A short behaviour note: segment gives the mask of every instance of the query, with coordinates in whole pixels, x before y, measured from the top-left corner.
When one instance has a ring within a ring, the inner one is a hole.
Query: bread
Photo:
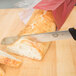
[[[7,53],[0,50],[0,64],[3,64],[14,67],[18,67],[21,63],[22,62],[18,59],[17,59],[11,55],[7,54]]]
[[[32,15],[26,26],[19,34],[19,36],[22,35],[32,34],[39,33],[52,32],[56,30],[56,26],[53,18],[52,13],[51,11],[37,10],[35,10]],[[14,43],[6,47],[9,49],[8,51],[19,55],[28,57],[32,59],[41,60],[47,51],[49,47],[50,43],[51,42],[38,43],[40,42],[34,42],[28,39],[24,38],[21,38],[19,39]]]
[[[0,76],[4,76],[5,75],[4,71],[0,66]]]

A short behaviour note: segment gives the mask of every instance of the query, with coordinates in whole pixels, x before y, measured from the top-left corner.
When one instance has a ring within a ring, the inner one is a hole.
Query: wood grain
[[[19,68],[14,68],[3,65],[0,66],[4,69],[5,73],[5,76],[76,76],[76,41],[72,40],[74,39],[69,39],[67,40],[61,40],[53,42],[52,43],[50,46],[50,47],[47,53],[42,61],[36,61],[29,59],[25,57],[22,57],[15,55],[14,56],[22,60],[23,63],[22,64]],[[7,36],[10,36],[17,35],[21,29],[25,26],[23,22],[20,19],[18,14],[24,9],[12,9],[7,10],[0,10],[0,42],[2,39],[3,38]],[[69,28],[70,27],[74,27],[72,26],[76,25],[76,7],[74,7],[74,8],[66,21],[61,29],[61,30],[65,30]]]

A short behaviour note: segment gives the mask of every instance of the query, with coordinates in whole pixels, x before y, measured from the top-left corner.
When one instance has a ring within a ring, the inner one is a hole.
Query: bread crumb
[[[44,21],[44,19],[43,15],[40,15],[42,21],[43,19]]]
[[[33,30],[34,28],[34,24],[35,23],[31,24]]]
[[[43,15],[45,15],[47,12],[48,11],[44,11]]]

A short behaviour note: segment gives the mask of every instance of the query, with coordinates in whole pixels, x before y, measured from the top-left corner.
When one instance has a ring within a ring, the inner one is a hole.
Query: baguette
[[[0,69],[0,76],[4,76],[5,74],[3,69],[1,67]]]
[[[52,15],[52,12],[50,11],[39,10],[35,10],[32,15],[26,26],[19,34],[19,36],[23,35],[32,34],[39,33],[52,32],[56,30],[56,25],[54,21],[54,19]],[[8,51],[19,55],[28,57],[32,59],[41,60],[47,51],[50,44],[50,42],[38,43],[40,42],[34,42],[28,39],[24,38],[21,38],[19,39],[14,43],[6,47],[9,49]]]
[[[14,67],[18,67],[21,63],[22,62],[18,59],[17,59],[11,55],[7,54],[7,53],[0,50],[0,63],[3,64]]]

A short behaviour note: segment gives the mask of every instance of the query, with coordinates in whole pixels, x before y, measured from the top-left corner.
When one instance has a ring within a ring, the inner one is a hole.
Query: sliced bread
[[[11,55],[7,54],[7,53],[2,51],[1,49],[0,51],[0,64],[3,64],[14,67],[18,67],[21,63],[22,62],[18,59],[17,59]]]

